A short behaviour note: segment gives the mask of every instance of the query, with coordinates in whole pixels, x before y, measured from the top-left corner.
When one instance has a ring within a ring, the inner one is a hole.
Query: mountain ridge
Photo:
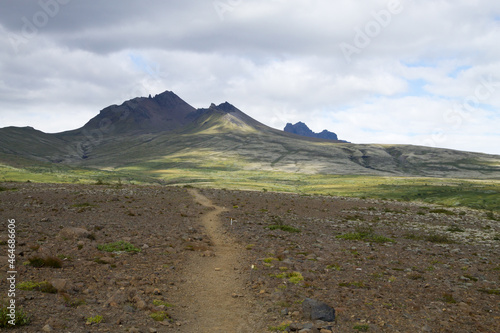
[[[81,128],[71,131],[49,134],[30,128],[9,127],[0,129],[0,163],[7,165],[15,157],[48,163],[105,170],[126,170],[161,178],[173,170],[189,169],[209,170],[279,172],[302,174],[406,176],[500,179],[500,156],[410,145],[353,144],[319,138],[306,137],[272,128],[256,120],[229,103],[211,104],[207,109],[195,109],[171,91],[167,91],[154,97],[138,97],[117,105],[112,105],[103,109]]]

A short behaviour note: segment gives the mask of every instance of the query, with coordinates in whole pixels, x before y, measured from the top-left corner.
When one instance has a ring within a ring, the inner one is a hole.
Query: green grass
[[[290,325],[290,324],[283,323],[283,324],[276,326],[269,326],[268,329],[269,331],[274,332],[283,332],[287,331],[287,330]]]
[[[101,170],[97,169],[71,167],[63,165],[40,162],[30,160],[26,162],[21,161],[17,163],[3,163],[0,158],[0,182],[12,182],[55,183],[96,184],[94,185],[115,184],[141,184],[158,183],[158,179],[145,175],[134,173]],[[16,189],[7,189],[11,191]]]
[[[293,272],[288,274],[288,279],[291,283],[298,284],[299,282],[305,280],[300,272]]]
[[[103,318],[103,317],[99,315],[95,315],[97,316],[90,317],[86,319],[86,324],[90,325],[94,324],[98,324],[102,322]]]
[[[326,266],[326,269],[338,271],[341,271],[342,269],[343,268],[339,265],[335,264],[331,265]]]
[[[10,309],[8,309],[8,303],[2,302],[0,309],[0,328],[12,328],[27,325],[30,323],[30,318],[22,308],[16,305],[15,314],[15,319],[14,324],[16,325],[12,325],[8,322],[13,319],[9,316],[10,312]]]
[[[28,167],[26,162],[20,162],[15,166],[0,163],[0,182],[24,182],[28,181],[41,183],[122,184],[149,184],[160,183],[170,185],[187,185],[199,187],[205,187],[260,191],[264,188],[268,191],[297,193],[307,195],[345,196],[405,201],[418,201],[452,207],[467,207],[500,213],[500,180],[477,180],[411,177],[388,177],[357,175],[335,175],[290,173],[279,171],[243,170],[247,162],[242,158],[227,156],[219,152],[200,150],[181,153],[160,159],[141,162],[132,166],[118,168],[114,171],[109,171],[86,168],[76,168],[40,162]],[[439,214],[456,214],[451,211],[442,209]],[[498,215],[492,213],[488,216],[498,219]]]
[[[17,288],[21,290],[30,291],[35,290],[40,291],[46,293],[57,293],[57,291],[52,284],[46,281],[38,282],[29,281],[25,281],[18,284],[17,283]]]
[[[271,257],[263,259],[263,262],[268,263],[272,263],[272,261],[276,261],[279,260],[279,259]]]
[[[269,191],[324,195],[359,197],[405,201],[418,201],[452,207],[460,206],[500,212],[500,180],[471,180],[413,177],[382,177],[374,176],[305,174],[278,172],[250,171],[230,171],[204,170],[191,168],[187,169],[174,169],[160,171],[158,176],[170,184],[190,184],[205,187],[261,191],[263,187]]]
[[[174,305],[167,302],[160,300],[157,299],[153,300],[153,305],[158,306],[164,306],[168,308],[174,307]]]
[[[141,250],[133,245],[127,242],[123,241],[118,241],[116,242],[99,245],[97,246],[98,250],[106,252],[127,252],[131,253],[140,252]]]
[[[158,311],[150,314],[150,316],[153,320],[161,322],[165,320],[171,321],[171,319],[169,315],[165,312],[163,311]]]
[[[293,272],[287,273],[283,272],[285,273],[275,274],[270,274],[271,277],[275,277],[280,279],[287,278],[291,283],[296,284],[297,284],[305,279],[304,278],[300,272]]]

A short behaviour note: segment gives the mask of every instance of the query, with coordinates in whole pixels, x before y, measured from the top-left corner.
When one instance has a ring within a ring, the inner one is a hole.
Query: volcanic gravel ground
[[[441,208],[424,204],[287,194],[148,186],[114,186],[4,183],[0,192],[0,290],[3,299],[7,299],[8,219],[16,219],[17,283],[48,281],[49,289],[16,290],[16,302],[31,318],[30,324],[16,329],[21,332],[270,332],[269,327],[310,323],[302,317],[301,302],[307,297],[322,300],[336,309],[336,321],[330,324],[333,332],[500,332],[500,225],[493,214],[461,208]],[[107,252],[97,247],[119,241],[131,243],[139,252]],[[61,268],[33,266],[37,258],[61,263]],[[89,323],[95,316],[102,316],[101,323]]]

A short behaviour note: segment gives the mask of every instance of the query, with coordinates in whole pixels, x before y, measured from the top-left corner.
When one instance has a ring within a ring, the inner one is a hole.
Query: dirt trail
[[[198,203],[212,210],[201,215],[201,223],[206,229],[209,236],[214,244],[215,257],[201,257],[198,253],[193,255],[186,268],[185,282],[180,290],[184,295],[187,308],[185,312],[187,323],[180,328],[182,332],[260,332],[257,324],[259,316],[252,312],[254,309],[245,290],[245,271],[242,265],[242,248],[235,243],[228,235],[224,234],[219,214],[223,212],[224,208],[216,206],[207,198],[193,188],[189,192]]]

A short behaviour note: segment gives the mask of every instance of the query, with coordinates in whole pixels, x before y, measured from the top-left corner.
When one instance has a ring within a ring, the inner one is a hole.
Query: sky
[[[0,126],[29,126],[51,133],[79,128],[106,107],[136,97],[172,91],[197,109],[227,101],[252,117],[271,127],[283,129],[286,123],[304,122],[315,132],[327,129],[338,134],[339,138],[355,143],[410,144],[496,154],[500,153],[500,2],[496,0],[399,0],[346,1],[334,0],[105,0],[2,0],[0,7]]]

